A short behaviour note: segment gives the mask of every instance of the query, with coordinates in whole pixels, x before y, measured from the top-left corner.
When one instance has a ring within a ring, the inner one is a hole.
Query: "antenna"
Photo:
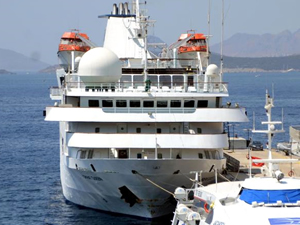
[[[222,25],[221,28],[221,51],[220,55],[221,53],[221,58],[220,73],[221,77],[223,74],[223,47],[224,31],[224,0],[222,0],[222,9],[221,24]]]
[[[210,31],[211,33],[210,28],[211,30],[210,23],[210,18],[211,4],[211,0],[207,0],[209,1],[208,8],[208,30],[207,45],[207,52],[208,62],[207,62],[209,65],[209,59],[210,57],[208,53],[209,53],[209,45]]]

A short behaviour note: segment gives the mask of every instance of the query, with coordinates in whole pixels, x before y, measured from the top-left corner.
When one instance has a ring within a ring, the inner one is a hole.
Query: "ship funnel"
[[[130,14],[129,13],[128,4],[128,2],[125,2],[124,5],[125,16],[126,15]]]
[[[124,15],[124,4],[123,3],[119,3],[119,13],[120,15]]]
[[[117,4],[113,4],[113,10],[112,15],[118,15],[118,9]]]

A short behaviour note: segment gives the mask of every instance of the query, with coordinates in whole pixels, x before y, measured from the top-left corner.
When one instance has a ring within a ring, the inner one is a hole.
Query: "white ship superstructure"
[[[61,180],[64,195],[68,200],[77,204],[96,209],[148,218],[155,218],[172,212],[174,208],[172,193],[177,186],[192,187],[190,171],[202,171],[203,182],[207,184],[214,175],[214,168],[220,171],[226,167],[226,161],[223,155],[223,148],[228,147],[228,139],[223,126],[224,122],[244,122],[248,121],[244,108],[222,105],[222,99],[228,96],[227,83],[222,82],[222,78],[215,65],[209,65],[205,72],[200,68],[182,68],[176,63],[176,59],[153,58],[145,46],[147,42],[145,36],[141,39],[128,38],[128,34],[135,35],[130,32],[124,34],[123,30],[130,29],[130,23],[140,27],[133,30],[145,29],[145,25],[140,23],[138,0],[130,16],[123,10],[119,13],[118,7],[114,6],[113,14],[108,16],[109,20],[106,32],[113,31],[118,38],[122,37],[133,45],[125,51],[126,44],[118,46],[116,54],[106,38],[114,38],[107,33],[104,47],[92,48],[81,57],[76,68],[67,72],[62,69],[57,71],[58,87],[51,89],[51,98],[57,101],[54,106],[46,108],[46,121],[60,121],[60,158]],[[138,48],[142,51],[139,56],[135,55]],[[113,29],[115,23],[118,29]]]

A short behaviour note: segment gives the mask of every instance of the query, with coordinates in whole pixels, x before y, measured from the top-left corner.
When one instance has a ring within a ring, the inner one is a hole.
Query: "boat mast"
[[[220,72],[221,79],[222,81],[223,71],[223,47],[224,31],[224,0],[222,0],[222,9],[221,24],[221,51],[220,53],[221,57]]]
[[[273,102],[273,98],[271,98],[268,92],[268,90],[266,90],[266,100],[265,107],[266,113],[268,120],[265,122],[260,122],[264,125],[268,125],[268,129],[266,130],[255,130],[255,128],[253,128],[252,132],[255,133],[263,133],[267,134],[268,138],[268,144],[267,142],[268,148],[268,164],[269,176],[272,176],[273,171],[272,152],[272,139],[275,133],[282,133],[284,132],[283,127],[283,122],[281,121],[272,121],[271,115],[272,109],[274,106]],[[275,125],[277,124],[281,124],[282,126],[280,130],[275,129]]]
[[[210,44],[209,46],[209,41],[211,29],[210,20],[211,4],[211,0],[209,0],[208,11],[208,29],[207,44],[207,55],[208,61],[207,59],[207,64],[206,66],[210,65],[209,64],[210,55],[209,54],[209,48]]]

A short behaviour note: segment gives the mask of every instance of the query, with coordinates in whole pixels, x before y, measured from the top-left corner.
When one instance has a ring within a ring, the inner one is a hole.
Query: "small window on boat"
[[[127,105],[127,101],[125,100],[116,100],[116,107],[126,107]]]
[[[98,127],[95,128],[95,133],[99,133],[100,132],[100,128]]]
[[[136,128],[136,133],[141,133],[141,128]]]
[[[92,159],[93,157],[93,150],[89,150],[88,153],[87,159],[88,157],[88,159]]]
[[[86,150],[81,150],[80,153],[80,159],[85,159],[86,157]]]
[[[139,100],[130,100],[130,107],[141,107],[141,104]]]
[[[137,153],[137,158],[140,159],[142,158],[142,154],[141,153]]]
[[[154,107],[154,101],[144,101],[143,103],[143,107]]]
[[[167,101],[157,101],[157,107],[159,108],[163,107],[167,107]]]
[[[162,159],[162,153],[158,153],[158,154],[157,158],[160,159]]]
[[[90,100],[88,101],[89,107],[99,107],[99,101],[97,100]]]
[[[215,151],[211,151],[212,159],[216,159],[216,152]]]
[[[117,158],[128,158],[127,150],[119,150],[118,154],[119,152],[119,157]]]
[[[102,107],[113,107],[113,101],[111,100],[102,100]]]
[[[209,151],[204,151],[206,159],[210,159],[210,156]]]
[[[184,103],[184,107],[189,108],[194,108],[195,102],[194,100],[185,100]]]
[[[198,157],[199,159],[203,159],[203,153],[198,153]]]
[[[198,134],[202,133],[202,129],[201,128],[197,128],[197,132]]]
[[[206,100],[198,100],[197,107],[198,108],[204,108],[208,106],[208,101]]]
[[[181,107],[181,100],[171,100],[171,107]]]
[[[157,128],[157,133],[162,133],[162,129],[161,128]]]

